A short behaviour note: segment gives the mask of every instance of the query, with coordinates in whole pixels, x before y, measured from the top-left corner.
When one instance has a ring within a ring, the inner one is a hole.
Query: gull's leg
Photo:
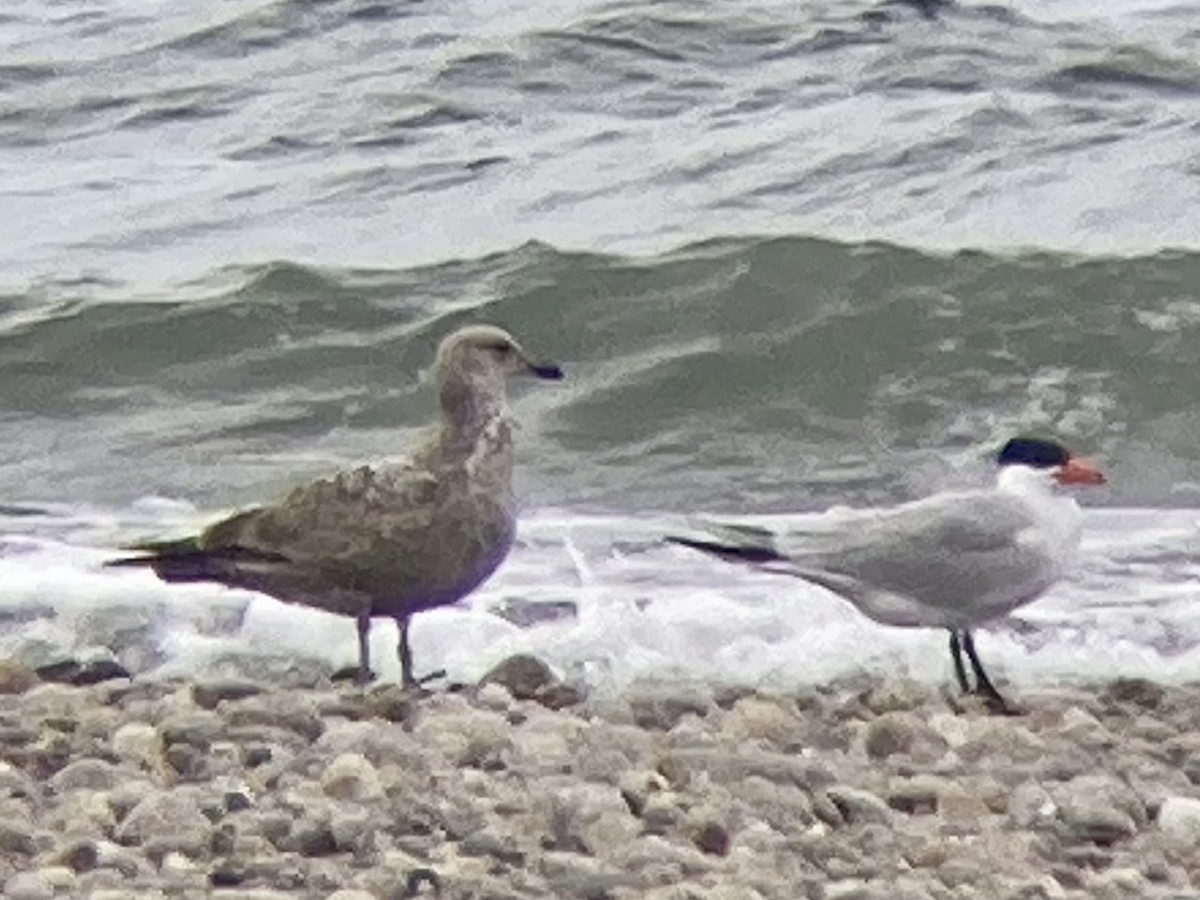
[[[398,653],[401,672],[401,683],[404,688],[411,688],[418,685],[412,675],[412,657],[408,631],[411,617],[405,615],[396,617],[399,633]]]
[[[358,685],[365,685],[374,680],[375,676],[370,667],[370,655],[369,638],[371,623],[369,611],[355,616],[358,642],[359,659],[356,666],[348,666],[338,670],[331,676],[331,680],[336,682],[351,681]]]
[[[959,632],[952,629],[950,633],[949,645],[956,676],[961,689],[965,693],[970,693],[971,689],[966,673],[964,664],[962,658],[962,651],[960,640]]]
[[[446,675],[445,670],[438,670],[418,679],[413,676],[412,654],[409,638],[410,615],[396,616],[399,633],[398,653],[401,670],[401,683],[405,689],[417,688],[426,683]]]
[[[360,684],[366,684],[374,679],[374,674],[370,668],[370,644],[369,640],[371,624],[370,613],[366,612],[356,617],[356,621],[359,655],[359,663],[355,681]]]
[[[962,644],[970,662],[976,678],[976,692],[986,698],[991,706],[999,712],[1010,713],[1012,709],[1004,698],[996,688],[984,670],[976,652],[972,635],[969,630],[963,630],[962,635]]]

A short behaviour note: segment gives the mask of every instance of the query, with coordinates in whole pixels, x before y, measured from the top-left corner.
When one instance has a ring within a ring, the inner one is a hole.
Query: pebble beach
[[[1017,715],[997,716],[937,685],[866,677],[772,694],[699,682],[643,682],[599,696],[560,683],[537,659],[516,656],[480,681],[412,696],[394,685],[283,687],[241,679],[207,681],[116,679],[83,686],[43,682],[28,669],[5,667],[0,686],[0,880],[6,900],[165,898],[396,900],[407,897],[704,900],[884,900],[1200,897],[1200,684],[1172,686],[1131,679],[1020,693]]]

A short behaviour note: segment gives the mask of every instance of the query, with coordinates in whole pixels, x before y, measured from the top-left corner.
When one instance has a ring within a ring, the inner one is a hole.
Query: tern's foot
[[[996,696],[987,695],[981,696],[989,713],[993,715],[1008,716],[1020,716],[1024,714],[1024,710],[997,694]]]
[[[377,677],[375,673],[369,669],[364,669],[358,666],[348,666],[334,672],[331,676],[331,681],[335,683],[345,682],[349,682],[361,686],[372,683]]]
[[[983,687],[978,687],[965,695],[982,704],[988,714],[1006,716],[1019,716],[1024,714],[1024,710],[1009,701],[993,687],[990,691]]]

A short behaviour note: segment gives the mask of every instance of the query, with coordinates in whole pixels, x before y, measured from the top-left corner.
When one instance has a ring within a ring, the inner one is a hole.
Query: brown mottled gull
[[[458,601],[487,579],[507,555],[514,537],[516,512],[512,486],[512,439],[506,404],[506,377],[521,373],[554,380],[564,377],[558,365],[533,363],[512,336],[497,327],[476,324],[451,333],[438,346],[435,365],[440,414],[437,426],[404,462],[373,468],[363,466],[296,489],[279,504],[251,508],[216,523],[195,538],[130,546],[144,555],[113,560],[109,565],[148,567],[167,583],[208,581],[257,591],[277,599],[356,617],[359,643],[358,681],[370,681],[369,633],[372,616],[392,616],[399,625],[399,655],[403,684],[415,686],[408,632],[411,617],[418,612]]]

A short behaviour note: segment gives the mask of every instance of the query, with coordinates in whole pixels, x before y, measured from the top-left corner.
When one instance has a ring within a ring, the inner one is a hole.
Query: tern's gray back
[[[823,528],[789,532],[780,545],[798,571],[836,577],[821,583],[867,605],[863,611],[871,615],[869,593],[911,598],[950,617],[961,610],[964,626],[978,619],[982,609],[1000,615],[1041,593],[1062,575],[1058,561],[1046,550],[1052,536],[1041,534],[1036,520],[1022,498],[989,491],[959,493],[878,512],[862,512]]]

